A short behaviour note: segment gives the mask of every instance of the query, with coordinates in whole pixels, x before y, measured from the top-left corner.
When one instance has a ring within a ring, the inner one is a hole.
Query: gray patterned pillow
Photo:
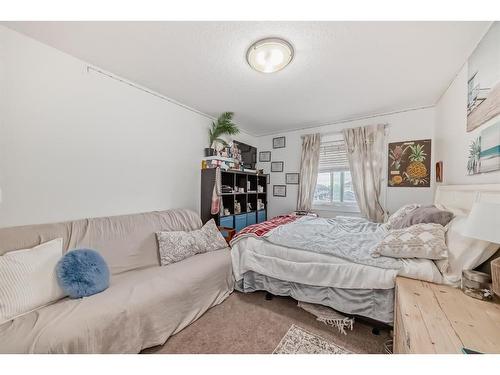
[[[372,257],[385,256],[396,258],[421,258],[437,260],[448,258],[448,252],[445,240],[445,234],[446,230],[441,224],[428,223],[423,224],[417,224],[407,228],[389,231],[381,242],[377,246],[372,253]]]
[[[400,220],[396,223],[391,226],[391,229],[400,229],[412,226],[412,225],[424,223],[432,223],[439,224],[445,227],[453,218],[453,213],[449,211],[439,209],[433,205],[429,206],[422,206],[415,209],[408,213]]]
[[[389,230],[393,228],[394,225],[398,225],[401,220],[410,212],[416,209],[421,206],[420,205],[415,203],[413,204],[409,204],[405,205],[400,208],[388,218],[386,225]]]
[[[156,232],[159,247],[160,261],[162,266],[180,261],[197,254],[214,251],[228,247],[227,243],[217,227],[213,219],[204,225],[201,229],[188,232],[182,231],[168,231]]]

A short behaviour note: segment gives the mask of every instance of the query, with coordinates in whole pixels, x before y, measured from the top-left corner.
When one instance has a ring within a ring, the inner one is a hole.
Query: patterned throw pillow
[[[159,247],[160,261],[162,266],[178,262],[197,254],[214,251],[228,247],[227,243],[217,227],[213,219],[204,225],[201,229],[188,232],[182,231],[168,231],[156,232]]]
[[[400,208],[393,214],[389,217],[387,222],[386,225],[389,230],[393,228],[394,225],[398,225],[401,220],[410,212],[420,207],[420,205],[415,203],[413,204],[409,204],[405,205]]]
[[[372,257],[385,256],[396,258],[421,258],[437,260],[447,258],[448,254],[447,247],[445,241],[445,234],[446,230],[441,224],[428,223],[423,224],[417,224],[407,228],[389,231],[381,242],[377,246],[372,253]]]
[[[400,229],[412,226],[412,225],[424,223],[432,223],[439,224],[445,226],[453,219],[454,215],[452,212],[444,210],[439,209],[433,205],[429,206],[422,206],[415,209],[408,213],[400,220],[396,223],[391,226],[391,229]]]

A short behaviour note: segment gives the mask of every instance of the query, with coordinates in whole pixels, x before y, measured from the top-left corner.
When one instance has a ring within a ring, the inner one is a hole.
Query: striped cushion
[[[18,250],[9,252],[0,257],[0,324],[53,302],[64,297],[64,293],[58,284],[55,269],[57,263],[62,256],[62,248],[63,242],[62,238],[58,238],[29,249]]]

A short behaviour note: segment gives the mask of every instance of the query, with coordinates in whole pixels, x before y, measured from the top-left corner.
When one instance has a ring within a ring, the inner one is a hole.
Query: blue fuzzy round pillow
[[[56,272],[59,284],[65,293],[71,298],[79,298],[94,295],[108,288],[110,275],[108,267],[104,259],[97,251],[90,249],[76,249],[68,252],[61,258],[56,267]]]

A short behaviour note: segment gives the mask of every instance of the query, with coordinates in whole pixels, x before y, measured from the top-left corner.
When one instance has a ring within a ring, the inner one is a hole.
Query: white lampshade
[[[467,237],[474,238],[500,244],[500,204],[494,203],[475,203],[469,215],[464,229],[462,234]]]

